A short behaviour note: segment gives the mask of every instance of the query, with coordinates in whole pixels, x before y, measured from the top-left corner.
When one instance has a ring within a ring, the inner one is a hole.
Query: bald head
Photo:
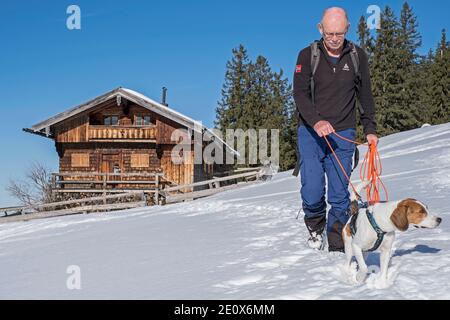
[[[322,24],[327,23],[344,23],[347,27],[349,24],[348,17],[346,12],[343,8],[337,7],[332,7],[326,9],[323,14],[321,22]]]

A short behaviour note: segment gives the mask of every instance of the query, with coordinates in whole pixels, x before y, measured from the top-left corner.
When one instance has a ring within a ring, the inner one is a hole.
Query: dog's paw
[[[360,283],[364,282],[367,277],[367,270],[360,270],[356,275],[356,279],[358,283]]]
[[[368,288],[373,289],[384,289],[389,288],[392,284],[388,279],[387,277],[380,274],[373,274],[366,280]]]
[[[345,262],[346,263],[339,264],[338,267],[342,274],[348,277],[350,277],[356,274],[357,270],[356,263],[353,263],[349,265]]]

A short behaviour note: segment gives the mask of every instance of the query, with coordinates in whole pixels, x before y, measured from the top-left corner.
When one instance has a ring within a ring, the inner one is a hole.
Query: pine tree
[[[280,88],[280,100],[283,105],[283,122],[280,128],[280,168],[283,170],[294,168],[297,161],[296,149],[297,147],[297,131],[298,121],[295,115],[296,109],[295,103],[293,97],[293,90],[292,85],[290,85],[287,79],[282,79],[283,75],[282,69],[279,74],[277,74],[276,78],[279,84],[277,87]]]
[[[430,49],[427,56],[421,58],[418,68],[418,76],[422,79],[422,86],[420,86],[421,90],[419,90],[420,94],[420,98],[419,105],[418,109],[421,110],[422,117],[421,118],[422,124],[426,123],[430,124],[434,123],[432,107],[433,103],[431,98],[432,96],[432,81],[429,80],[433,78],[433,73],[432,68],[434,61],[435,57],[432,49]]]
[[[399,106],[398,104],[399,80],[400,76],[399,71],[399,50],[398,33],[399,25],[394,13],[388,6],[382,12],[380,24],[381,28],[377,32],[377,36],[374,48],[374,54],[373,61],[371,66],[373,87],[373,92],[377,110],[376,117],[377,117],[378,131],[381,136],[392,133],[397,132],[399,127],[396,112]]]
[[[408,112],[399,130],[406,130],[419,127],[422,122],[423,118],[420,105],[420,89],[424,84],[424,78],[420,77],[418,61],[419,56],[416,51],[421,46],[422,40],[421,36],[418,31],[418,24],[417,19],[411,8],[406,1],[403,5],[400,16],[400,26],[398,35],[399,39],[399,43],[400,63],[399,67],[401,71],[399,75],[402,87],[400,91],[400,96],[399,107]]]
[[[414,14],[412,9],[406,1],[403,5],[400,17],[400,28],[399,33],[400,43],[402,51],[402,57],[404,61],[405,65],[411,65],[415,62],[418,57],[416,50],[421,46],[422,42],[422,38],[418,31],[418,23],[417,18]]]
[[[364,16],[361,16],[360,20],[359,20],[357,32],[358,34],[358,44],[366,53],[369,59],[369,63],[370,63],[372,56],[374,48],[374,39],[368,27]]]
[[[432,119],[434,124],[438,124],[450,122],[450,47],[446,37],[446,30],[443,30],[441,40],[436,51],[433,62],[431,66],[431,72],[432,76],[430,80],[429,93],[429,100],[431,104],[430,108],[432,113]]]
[[[268,128],[279,129],[279,133],[280,141],[279,145],[280,163],[280,167],[283,171],[294,167],[296,162],[296,148],[297,124],[297,120],[294,113],[296,109],[293,97],[292,88],[287,78],[283,78],[284,74],[282,69],[279,73],[273,73],[271,84],[272,103],[270,108],[276,116],[271,116],[267,124]]]
[[[255,63],[250,63],[249,70],[249,80],[250,87],[246,98],[246,102],[244,106],[244,117],[242,117],[239,127],[245,130],[252,128],[257,129],[267,125],[269,119],[273,110],[270,109],[271,97],[270,87],[272,79],[272,72],[270,67],[266,58],[259,56],[256,59]]]
[[[245,98],[248,92],[248,68],[250,62],[246,50],[242,44],[239,47],[232,50],[233,56],[231,60],[227,62],[226,66],[225,81],[222,88],[222,97],[216,109],[216,115],[215,126],[224,133],[227,128],[234,129],[238,126],[237,120],[238,121],[242,114]]]
[[[430,49],[428,55],[419,58],[419,61],[414,74],[411,76],[416,79],[416,84],[415,89],[417,93],[418,97],[417,106],[415,109],[419,111],[419,120],[422,125],[426,123],[432,124],[434,121],[432,115],[431,84],[430,79],[434,78],[433,77],[432,70],[432,65],[435,58],[434,57],[433,50]]]
[[[403,20],[399,22],[391,8],[386,6],[381,16],[381,28],[377,33],[372,66],[371,66],[373,85],[373,89],[377,110],[377,121],[380,135],[389,134],[418,127],[420,123],[417,108],[417,103],[412,103],[412,101],[417,101],[414,74],[414,58],[417,47],[417,33],[412,32],[417,25],[416,21],[408,5],[404,5]],[[407,37],[405,29],[414,33]]]

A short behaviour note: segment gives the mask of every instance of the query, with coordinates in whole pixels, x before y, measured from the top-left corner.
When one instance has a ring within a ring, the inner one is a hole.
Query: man
[[[352,162],[355,145],[336,136],[334,132],[348,139],[355,140],[356,132],[356,108],[358,99],[364,112],[360,117],[368,144],[377,144],[375,117],[375,110],[371,87],[367,56],[365,52],[345,39],[350,26],[345,9],[335,7],[325,10],[321,21],[318,25],[322,38],[317,44],[319,54],[317,67],[313,77],[314,81],[314,92],[311,92],[312,63],[311,56],[313,50],[311,46],[304,49],[299,54],[294,77],[294,97],[299,117],[298,142],[300,161],[302,207],[305,214],[305,223],[310,234],[308,241],[309,246],[316,249],[323,249],[323,234],[326,224],[329,251],[344,251],[342,236],[342,229],[349,217],[350,197],[347,180],[326,142],[324,136],[328,139],[350,178],[352,169]],[[326,221],[325,182],[325,174],[328,182],[327,199],[331,207]],[[359,60],[359,70],[355,70],[354,56]]]

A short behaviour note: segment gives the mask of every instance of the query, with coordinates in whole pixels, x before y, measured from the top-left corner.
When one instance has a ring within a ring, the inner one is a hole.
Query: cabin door
[[[101,173],[121,173],[123,172],[122,163],[121,159],[120,154],[103,154],[102,156],[101,169]],[[108,180],[120,180],[120,176],[111,176],[113,177],[108,177]]]

